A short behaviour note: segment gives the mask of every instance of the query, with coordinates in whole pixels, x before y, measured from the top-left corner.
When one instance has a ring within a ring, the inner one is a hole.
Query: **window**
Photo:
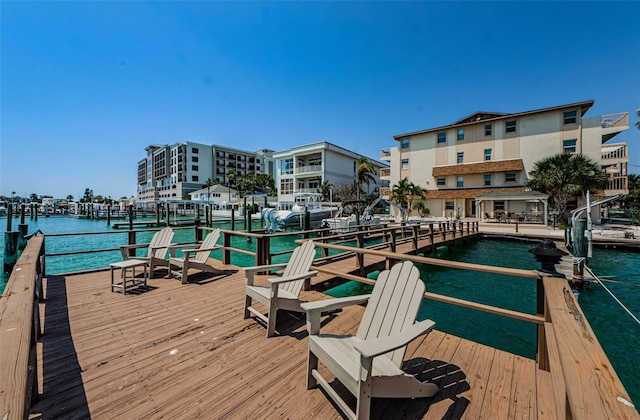
[[[401,169],[403,170],[405,170],[409,169],[409,159],[402,159],[402,164]]]
[[[463,163],[464,159],[464,152],[458,152],[457,155],[457,163],[459,164]]]
[[[192,156],[192,162],[197,162],[199,161],[197,156]]]
[[[199,153],[199,149],[197,147],[193,147],[192,149],[192,153],[194,154],[198,154]]]
[[[573,110],[575,111],[571,111],[565,112],[563,114],[564,125],[571,124],[575,124],[577,121],[577,111]]]
[[[457,187],[460,188],[464,187],[464,177],[462,176],[458,176],[457,179]]]
[[[192,181],[194,182],[198,182],[199,178],[198,176],[192,176]]]
[[[281,174],[285,175],[289,174],[293,174],[293,158],[289,158],[287,159],[283,159],[279,162],[281,162]]]
[[[484,177],[484,185],[487,186],[491,186],[492,176],[491,174],[485,174]]]
[[[492,149],[485,149],[484,152],[484,160],[486,161],[491,161]]]
[[[193,171],[197,171],[199,170],[198,167],[199,169],[198,165],[192,165],[192,169]]]
[[[516,131],[517,126],[515,120],[510,120],[512,121],[506,121],[505,125],[505,129],[506,133],[515,133]]]
[[[505,182],[516,182],[516,173],[514,172],[509,172],[505,173]]]
[[[446,186],[446,178],[444,177],[438,177],[437,180],[437,185],[440,186]]]
[[[576,153],[576,145],[577,139],[572,139],[568,140],[564,140],[563,143],[563,152],[566,153]]]
[[[445,204],[445,209],[448,210],[453,210],[455,205],[455,202],[453,201],[446,201]]]
[[[439,132],[437,135],[437,143],[446,143],[446,132]]]
[[[499,210],[500,210],[504,211],[505,207],[505,205],[504,201],[494,201],[494,211]]]
[[[401,149],[408,149],[409,147],[409,138],[405,138],[401,139]]]
[[[464,140],[464,129],[458,129],[457,134],[457,139],[460,140]]]
[[[484,135],[487,136],[491,136],[492,134],[492,125],[490,124],[486,124],[484,130]]]
[[[292,194],[293,192],[293,179],[282,179],[281,182],[281,194]]]

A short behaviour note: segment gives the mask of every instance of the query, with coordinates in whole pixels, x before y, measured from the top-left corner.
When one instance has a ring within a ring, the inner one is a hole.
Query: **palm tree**
[[[408,197],[410,193],[412,183],[407,180],[409,179],[405,178],[394,185],[391,190],[393,195],[392,196],[392,201],[404,208],[408,208]]]
[[[333,185],[327,180],[324,180],[320,185],[318,188],[317,192],[322,195],[321,196],[321,201],[327,202],[332,200],[332,189]]]
[[[411,182],[409,184],[409,194],[408,199],[409,211],[410,213],[413,207],[413,202],[417,197],[420,201],[423,197],[425,192],[425,189]]]
[[[67,195],[66,199],[68,200],[66,201],[73,201],[74,198],[73,195]]]
[[[366,157],[362,156],[358,159],[356,174],[356,179],[358,186],[358,201],[360,198],[360,191],[362,188],[362,186],[365,182],[369,186],[371,182],[376,183],[375,177],[376,171],[374,166]]]
[[[229,204],[231,201],[231,185],[235,186],[237,177],[237,172],[234,170],[230,170],[228,176],[229,180],[227,184],[228,192],[228,197]]]
[[[604,189],[608,181],[607,175],[595,162],[581,154],[562,153],[544,159],[535,163],[532,170],[529,174],[531,178],[527,184],[530,189],[549,194],[552,208],[560,214],[565,213],[568,201],[572,198],[583,194],[587,191],[595,191]]]

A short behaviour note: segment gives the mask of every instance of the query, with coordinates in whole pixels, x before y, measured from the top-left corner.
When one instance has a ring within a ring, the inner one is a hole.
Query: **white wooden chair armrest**
[[[122,254],[123,259],[134,258],[136,258],[133,256],[129,256],[129,252],[127,252],[131,249],[147,248],[150,245],[147,243],[145,244],[124,245],[120,245],[121,256]]]
[[[301,308],[306,311],[307,328],[310,335],[316,335],[320,333],[321,319],[321,313],[327,311],[339,309],[346,306],[363,303],[368,301],[371,295],[361,295],[355,296],[323,300],[314,302],[306,302],[301,304]]]
[[[275,264],[258,266],[246,267],[244,268],[245,274],[245,284],[248,286],[252,286],[254,283],[254,276],[256,272],[270,270],[274,268],[281,268],[286,267],[287,263],[281,263],[279,264]]]
[[[307,312],[325,312],[343,308],[343,307],[367,302],[371,295],[362,295],[339,298],[329,299],[311,302],[306,302],[301,304],[301,308]]]
[[[185,254],[191,254],[203,251],[208,251],[210,252],[221,248],[219,246],[215,246],[210,248],[196,249],[184,249],[183,252]]]
[[[275,268],[281,268],[286,267],[287,263],[279,263],[277,264],[266,265],[258,266],[245,267],[242,269],[246,272],[266,271]]]
[[[316,276],[319,273],[316,271],[308,271],[308,272],[293,276],[284,277],[270,278],[268,280],[272,285],[272,287],[281,283],[284,283],[312,277]]]
[[[353,346],[364,358],[372,358],[390,352],[406,345],[418,337],[431,331],[435,325],[434,321],[428,319],[423,321],[416,323],[406,330],[394,335],[362,341]]]

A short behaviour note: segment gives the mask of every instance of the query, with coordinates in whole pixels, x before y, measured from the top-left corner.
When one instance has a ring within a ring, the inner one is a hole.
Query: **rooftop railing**
[[[628,125],[628,112],[622,112],[624,113],[619,113],[603,115],[601,117],[601,128],[607,128],[617,126],[623,126]]]

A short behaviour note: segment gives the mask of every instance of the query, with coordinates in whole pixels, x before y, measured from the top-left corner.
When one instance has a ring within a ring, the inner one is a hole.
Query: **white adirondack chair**
[[[169,227],[165,227],[154,234],[149,244],[126,245],[120,247],[123,260],[135,259],[148,261],[149,267],[149,277],[152,277],[156,266],[169,266],[169,261],[165,258],[174,236],[173,230]],[[130,255],[130,250],[147,247],[147,252],[146,256],[140,256]]]
[[[171,247],[171,255],[169,261],[169,266],[170,276],[178,277],[183,284],[188,283],[188,271],[191,269],[197,269],[204,272],[225,274],[225,272],[212,266],[208,261],[211,252],[220,248],[216,244],[220,236],[220,229],[215,229],[208,234],[197,249],[183,249],[184,257],[175,257],[178,247]],[[172,266],[178,267],[178,270],[173,270]]]
[[[307,378],[307,388],[312,389],[319,384],[350,419],[369,419],[371,397],[403,398],[428,397],[435,395],[439,389],[435,384],[420,381],[415,377],[402,371],[401,367],[407,344],[419,336],[430,332],[436,324],[430,320],[414,323],[426,287],[419,277],[419,270],[409,261],[397,264],[390,270],[380,273],[371,295],[348,297],[302,304],[307,314],[307,326],[310,333]],[[369,300],[356,336],[320,334],[320,313],[333,310],[352,304],[363,303]],[[355,414],[347,404],[318,372],[319,359],[358,400]]]
[[[313,241],[308,240],[294,250],[288,263],[249,267],[245,268],[246,292],[244,318],[249,318],[251,313],[262,320],[267,324],[267,338],[275,334],[277,310],[282,309],[304,313],[300,306],[301,302],[299,295],[305,280],[317,275],[317,271],[309,271],[315,256],[315,246]],[[254,285],[254,276],[255,272],[267,271],[284,266],[284,271],[281,277],[269,278],[270,287]],[[252,298],[257,300],[268,308],[268,316],[264,315],[258,310],[252,307]]]

